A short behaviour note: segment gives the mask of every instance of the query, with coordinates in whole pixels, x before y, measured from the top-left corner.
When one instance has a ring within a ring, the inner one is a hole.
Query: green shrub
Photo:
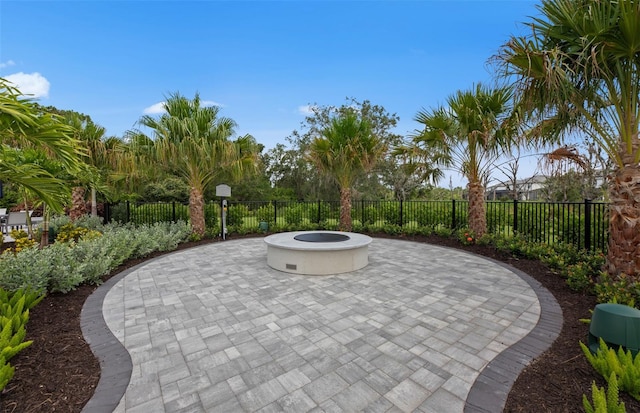
[[[587,359],[594,369],[606,380],[610,380],[612,376],[616,378],[620,390],[624,391],[637,400],[640,400],[640,357],[637,356],[633,357],[630,350],[625,351],[620,346],[617,351],[608,347],[604,340],[600,338],[599,348],[594,355],[586,345],[580,342],[580,346]]]
[[[640,285],[632,279],[624,274],[619,275],[617,280],[613,280],[606,272],[601,272],[597,281],[594,285],[594,291],[596,295],[596,299],[599,303],[608,302],[613,302],[634,307],[640,294]]]
[[[584,292],[588,292],[591,290],[593,283],[591,270],[588,266],[581,263],[568,266],[566,270],[567,279],[567,283],[570,288],[575,291]]]
[[[49,277],[51,270],[51,264],[48,260],[48,256],[36,247],[21,250],[21,251],[15,254],[6,251],[0,257],[0,287],[10,291],[16,291],[22,289],[29,289],[39,291],[43,291],[47,289]]]
[[[58,228],[56,238],[55,237],[56,242],[77,242],[81,239],[97,238],[102,235],[99,231],[95,230],[91,230],[85,227],[76,226],[74,223],[68,223]]]
[[[275,210],[274,205],[270,203],[259,207],[256,211],[256,215],[258,222],[267,222],[271,227],[275,222],[274,218]]]
[[[230,204],[227,210],[226,220],[226,224],[229,228],[235,226],[240,227],[243,225],[244,217],[246,216],[250,216],[249,210],[247,206],[240,204]]]
[[[449,237],[453,234],[453,230],[441,224],[435,226],[433,232],[437,235],[443,237]]]
[[[11,230],[10,233],[11,237],[14,239],[15,244],[14,248],[14,252],[19,252],[25,249],[31,248],[36,246],[35,240],[29,239],[28,234],[24,230],[20,229],[21,230]]]
[[[593,406],[585,394],[583,396],[583,406],[586,413],[626,413],[626,410],[624,402],[619,401],[619,394],[616,376],[613,372],[608,381],[608,388],[605,394],[604,388],[598,388],[594,380],[592,383],[592,390]]]
[[[303,219],[303,215],[304,211],[301,205],[294,206],[290,206],[285,209],[284,213],[285,221],[287,224],[295,226],[300,225]]]
[[[25,341],[26,331],[25,327],[29,317],[29,310],[39,303],[45,295],[39,291],[25,290],[18,290],[13,293],[0,289],[0,391],[2,391],[13,376],[15,369],[7,362],[16,354],[32,344],[32,341]]]
[[[219,204],[211,202],[204,205],[204,209],[205,219],[205,226],[207,230],[212,229],[212,231],[215,230],[216,234],[219,233],[219,223],[220,211]],[[182,221],[187,222],[186,220],[178,220],[178,222]]]
[[[462,228],[458,230],[457,231],[457,237],[461,244],[466,245],[472,245],[476,243],[476,238],[473,232],[470,230],[466,228]]]

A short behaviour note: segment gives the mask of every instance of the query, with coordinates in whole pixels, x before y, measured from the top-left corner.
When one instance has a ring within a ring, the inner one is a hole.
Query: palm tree
[[[235,122],[228,118],[218,116],[219,107],[203,107],[197,93],[192,101],[177,93],[169,96],[164,105],[166,112],[158,118],[144,116],[140,119],[139,124],[154,130],[152,158],[148,159],[153,163],[157,163],[186,182],[190,187],[189,204],[190,218],[193,232],[202,237],[205,233],[204,200],[204,190],[222,176],[238,177],[245,173],[254,171],[256,163],[256,154],[251,136],[247,135],[239,138],[235,141],[230,140],[234,133]],[[145,142],[144,138],[136,140]]]
[[[356,179],[363,173],[370,171],[376,163],[386,152],[386,147],[380,139],[372,133],[372,129],[368,121],[359,117],[353,110],[339,115],[331,120],[330,126],[322,131],[322,136],[314,138],[309,147],[307,157],[320,171],[333,179],[339,187],[341,208],[340,213],[340,229],[344,231],[350,231],[352,227],[351,214],[351,190]]]
[[[108,160],[107,148],[104,142],[106,129],[103,127],[94,123],[90,117],[73,111],[58,111],[63,117],[65,122],[73,128],[75,137],[80,143],[85,151],[81,159],[84,165],[81,170],[74,178],[76,185],[72,188],[71,207],[68,215],[74,220],[87,214],[86,208],[85,195],[87,185],[91,191],[91,212],[92,216],[97,216],[97,208],[96,193],[98,188],[103,188],[107,172]]]
[[[60,117],[50,114],[41,112],[34,103],[22,97],[21,93],[4,79],[0,78],[0,180],[12,182],[23,187],[41,199],[56,212],[61,212],[69,196],[69,186],[62,180],[54,176],[44,168],[36,163],[24,163],[18,162],[22,149],[27,148],[32,148],[43,151],[60,162],[66,171],[73,172],[78,170],[80,163],[79,158],[83,153],[77,141],[72,136],[73,130],[60,121]]]
[[[519,100],[532,115],[546,123],[545,132],[559,133],[580,128],[599,147],[606,152],[615,167],[609,178],[609,243],[607,257],[607,271],[614,277],[624,273],[640,281],[640,141],[639,136],[640,108],[640,4],[637,0],[543,0],[538,8],[542,15],[527,24],[531,30],[529,35],[511,38],[501,49],[496,57],[504,70],[504,75],[514,78]]]
[[[511,134],[514,130],[512,126],[511,108],[512,94],[510,88],[500,88],[490,89],[478,84],[473,90],[459,91],[447,99],[448,107],[439,107],[431,111],[421,110],[414,119],[425,127],[413,137],[413,146],[403,149],[422,162],[432,166],[430,171],[434,171],[433,166],[452,169],[457,171],[468,179],[469,215],[469,228],[478,238],[486,233],[485,186],[494,163],[504,152],[509,150]]]

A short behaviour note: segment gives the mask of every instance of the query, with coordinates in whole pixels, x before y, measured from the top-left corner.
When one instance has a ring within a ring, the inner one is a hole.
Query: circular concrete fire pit
[[[368,264],[368,246],[373,239],[365,235],[347,232],[325,231],[303,231],[299,232],[290,232],[271,235],[263,239],[267,246],[267,264],[273,268],[285,272],[310,275],[323,275],[344,273],[363,268]]]

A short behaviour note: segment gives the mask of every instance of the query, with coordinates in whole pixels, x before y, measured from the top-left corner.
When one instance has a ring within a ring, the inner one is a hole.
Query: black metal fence
[[[486,201],[488,233],[505,235],[518,234],[533,242],[556,243],[570,243],[579,248],[606,250],[608,235],[608,203],[586,201],[575,203],[559,203],[508,201]],[[439,228],[458,229],[468,227],[468,201],[455,200],[445,201],[371,201],[359,200],[352,203],[352,217],[355,230],[384,230],[393,227],[409,232],[427,227],[433,229]],[[241,228],[257,230],[263,224],[285,228],[302,228],[337,229],[340,211],[339,201],[265,201],[261,202],[229,202],[227,214],[227,224],[232,230]],[[135,222],[139,224],[166,221],[189,220],[189,206],[178,203],[136,203],[124,202],[105,206],[105,221]],[[218,201],[205,204],[205,216],[207,228],[219,226],[220,208]]]

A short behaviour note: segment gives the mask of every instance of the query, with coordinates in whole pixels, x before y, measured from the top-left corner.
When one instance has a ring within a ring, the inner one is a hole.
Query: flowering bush
[[[472,245],[476,243],[476,239],[474,235],[470,230],[466,229],[462,229],[458,231],[458,237],[460,241],[463,245]]]

